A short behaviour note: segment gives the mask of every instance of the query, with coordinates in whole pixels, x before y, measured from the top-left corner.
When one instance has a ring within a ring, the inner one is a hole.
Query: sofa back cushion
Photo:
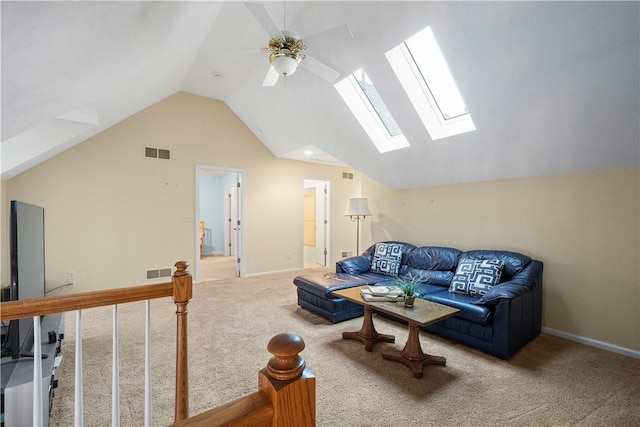
[[[341,272],[353,275],[363,274],[369,272],[372,264],[373,255],[364,255],[362,256],[356,256],[343,259],[336,262],[337,269],[336,272],[341,273]]]
[[[461,251],[455,248],[431,246],[424,246],[422,247],[417,247],[407,253],[406,259],[400,269],[399,274],[404,276],[407,275],[422,277],[423,282],[441,286],[449,286],[454,274],[458,260]]]
[[[403,263],[408,266],[417,269],[427,270],[450,271],[455,271],[461,251],[454,248],[444,247],[424,246],[413,249],[407,256],[406,262]]]
[[[410,275],[411,277],[418,276],[422,278],[422,282],[434,285],[438,285],[444,287],[448,287],[454,276],[454,272],[450,271],[428,270],[418,269],[404,265],[400,270],[399,275],[404,276]]]
[[[497,259],[503,262],[504,265],[500,281],[501,282],[509,281],[513,276],[521,272],[531,260],[530,257],[520,253],[507,251],[491,250],[473,250],[471,251],[467,251],[460,254],[460,259],[485,260],[493,260]]]

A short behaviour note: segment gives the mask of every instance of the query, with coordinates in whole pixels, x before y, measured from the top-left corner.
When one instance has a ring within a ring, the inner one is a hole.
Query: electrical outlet
[[[68,279],[67,281],[70,286],[70,287],[74,287],[76,280],[76,272],[72,270],[70,271],[68,271]]]

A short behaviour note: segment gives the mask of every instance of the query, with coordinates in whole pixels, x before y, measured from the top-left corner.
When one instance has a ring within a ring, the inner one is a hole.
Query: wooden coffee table
[[[343,339],[350,339],[357,340],[363,343],[366,351],[372,351],[372,346],[377,342],[395,342],[394,335],[381,334],[376,331],[373,322],[373,314],[374,310],[392,315],[408,322],[409,329],[407,341],[402,351],[394,350],[383,351],[382,357],[386,359],[401,362],[409,367],[416,378],[421,378],[423,365],[445,365],[447,360],[443,357],[430,355],[423,352],[420,344],[419,333],[421,327],[434,323],[453,316],[458,313],[459,309],[436,303],[416,298],[413,308],[404,307],[403,302],[373,302],[365,301],[360,294],[360,290],[369,286],[358,287],[334,291],[332,294],[363,306],[364,310],[363,324],[360,330],[355,332],[342,332]]]

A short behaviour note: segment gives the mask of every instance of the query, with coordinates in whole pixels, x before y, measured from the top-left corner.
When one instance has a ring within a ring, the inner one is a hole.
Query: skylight
[[[387,59],[433,140],[439,139],[471,131],[476,129],[467,108],[431,29],[428,27],[386,53]]]
[[[381,153],[390,151],[409,146],[408,142],[395,121],[372,82],[362,68],[334,85],[341,96],[369,137]]]

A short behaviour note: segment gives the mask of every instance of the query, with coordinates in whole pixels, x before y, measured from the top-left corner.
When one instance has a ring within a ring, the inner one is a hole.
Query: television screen
[[[10,251],[11,263],[10,296],[11,300],[21,300],[45,297],[45,291],[44,208],[22,202],[11,201],[10,228]],[[33,317],[11,321],[9,328],[9,342],[12,358],[18,358],[32,351],[33,337]]]

